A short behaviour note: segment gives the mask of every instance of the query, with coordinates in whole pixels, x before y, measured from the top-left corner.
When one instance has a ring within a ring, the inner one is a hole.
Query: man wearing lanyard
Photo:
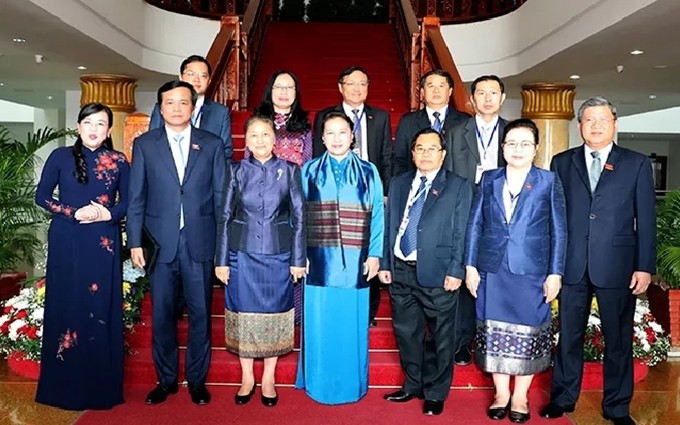
[[[191,126],[210,132],[222,140],[227,163],[231,161],[233,150],[229,110],[223,105],[204,98],[211,75],[211,67],[205,58],[197,55],[191,55],[181,63],[179,79],[192,85],[199,96],[191,118]],[[149,131],[163,126],[163,120],[157,103],[152,111]]]
[[[392,150],[390,117],[387,111],[365,104],[370,80],[366,71],[359,66],[352,66],[345,69],[339,74],[338,83],[338,88],[344,100],[340,105],[329,107],[317,113],[314,127],[313,150],[313,156],[317,157],[323,154],[326,150],[321,138],[322,120],[325,115],[333,111],[342,112],[354,122],[354,136],[356,143],[354,152],[362,159],[374,163],[381,177],[385,196],[387,196],[389,184],[392,174]],[[380,301],[380,283],[377,277],[370,281],[370,292],[369,323],[371,327],[378,326],[375,317]]]
[[[448,153],[445,163],[445,168],[478,185],[483,171],[505,166],[501,145],[504,129],[507,121],[499,116],[500,109],[505,99],[504,84],[500,78],[494,75],[486,75],[478,77],[472,84],[470,100],[476,112],[475,116],[464,121],[445,134]],[[457,333],[459,342],[455,360],[456,365],[466,365],[471,363],[472,358],[469,348],[471,342],[475,334],[475,301],[466,288],[461,290]]]

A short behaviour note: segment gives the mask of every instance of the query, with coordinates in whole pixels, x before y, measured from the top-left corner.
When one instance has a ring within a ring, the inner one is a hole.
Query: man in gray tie
[[[394,329],[405,379],[401,389],[383,397],[390,402],[406,402],[417,397],[424,398],[423,413],[427,415],[441,414],[452,380],[456,319],[461,282],[464,276],[463,257],[466,229],[472,198],[472,185],[464,179],[444,169],[442,165],[447,154],[441,134],[432,128],[426,128],[416,134],[411,144],[411,149],[417,170],[394,177],[390,185],[390,194],[385,213],[385,251],[381,261],[379,276],[382,282],[390,285]]]

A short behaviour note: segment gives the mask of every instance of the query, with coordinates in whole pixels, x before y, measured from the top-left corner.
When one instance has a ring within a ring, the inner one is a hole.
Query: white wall
[[[680,133],[680,106],[668,109],[643,113],[619,118],[619,131],[631,133]]]
[[[33,122],[34,114],[34,108],[30,106],[20,104],[3,100],[0,100],[0,122],[7,123],[28,123]]]

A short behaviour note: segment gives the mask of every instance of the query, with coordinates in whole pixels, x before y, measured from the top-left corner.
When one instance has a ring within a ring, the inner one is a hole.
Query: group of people
[[[145,401],[156,405],[178,391],[177,311],[186,304],[190,316],[185,375],[193,403],[211,402],[205,382],[210,362],[210,306],[214,274],[225,286],[225,337],[227,349],[239,355],[243,378],[234,403],[248,404],[255,392],[254,358],[264,358],[260,400],[266,406],[276,406],[275,370],[278,357],[293,350],[294,325],[301,322],[301,341],[296,386],[324,405],[356,402],[368,392],[368,329],[374,325],[381,284],[389,287],[394,329],[405,379],[401,388],[383,397],[392,403],[422,398],[424,415],[441,414],[451,386],[454,366],[475,362],[494,377],[495,394],[487,412],[488,418],[523,423],[530,419],[528,392],[533,375],[554,365],[551,401],[540,414],[553,419],[573,410],[579,395],[582,374],[584,333],[592,295],[598,296],[605,340],[603,415],[618,425],[634,424],[629,411],[632,394],[632,329],[635,298],[649,286],[655,265],[655,203],[651,164],[644,155],[616,146],[617,108],[600,96],[583,102],[577,114],[583,145],[554,156],[550,172],[532,165],[541,135],[532,120],[505,121],[498,114],[505,97],[503,81],[492,75],[479,76],[471,86],[472,117],[449,107],[454,82],[446,71],[432,69],[420,80],[424,108],[401,117],[393,146],[389,113],[366,103],[370,78],[359,65],[342,70],[337,83],[344,102],[318,113],[313,128],[301,104],[300,88],[294,74],[282,70],[271,76],[261,103],[245,125],[246,157],[233,162],[228,110],[204,98],[211,71],[206,59],[192,55],[181,64],[180,77],[160,87],[149,131],[135,140],[131,167],[122,153],[112,150],[110,137],[113,115],[107,106],[90,103],[80,110],[76,145],[55,150],[45,165],[35,201],[51,212],[41,376],[36,401],[69,409],[109,408],[122,402],[123,366],[119,221],[127,215],[127,237],[134,265],[150,269],[154,360],[158,382]],[[549,303],[559,297],[560,340],[553,358]],[[151,266],[143,248],[150,237],[158,251]]]

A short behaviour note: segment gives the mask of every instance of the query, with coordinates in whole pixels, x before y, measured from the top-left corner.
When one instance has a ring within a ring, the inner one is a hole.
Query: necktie
[[[360,158],[361,156],[362,135],[361,130],[361,120],[359,114],[359,109],[352,109],[353,115],[354,133],[355,137],[355,147],[354,151]]]
[[[441,113],[437,112],[433,113],[434,118],[434,122],[431,128],[439,133],[441,133],[442,127],[442,122],[440,118]]]
[[[192,126],[197,127],[201,124],[200,123],[199,121],[201,116],[202,105],[201,108],[196,109],[193,113],[192,116],[191,120]]]
[[[425,176],[421,176],[421,182],[417,192],[418,197],[410,208],[408,212],[409,221],[400,242],[400,248],[404,256],[407,257],[417,249],[417,230],[426,196],[425,191],[427,178]]]
[[[591,192],[594,192],[598,183],[602,170],[600,152],[594,151],[590,153],[593,158],[590,168],[589,173]]]
[[[183,135],[177,134],[173,138],[176,144],[176,149],[173,150],[173,155],[175,158],[175,162],[180,183],[183,181],[186,163],[184,157],[184,155],[181,143],[184,137]],[[180,230],[184,227],[183,205],[180,205]]]

